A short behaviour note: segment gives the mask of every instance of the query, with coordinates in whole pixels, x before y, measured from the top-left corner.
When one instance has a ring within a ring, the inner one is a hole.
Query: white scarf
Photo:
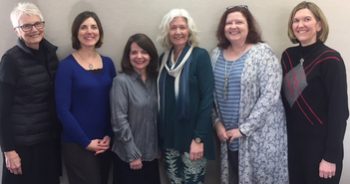
[[[193,48],[193,46],[191,46],[184,57],[183,58],[177,66],[175,68],[176,63],[174,63],[170,69],[166,63],[167,63],[167,59],[169,55],[169,51],[165,52],[164,56],[163,56],[161,65],[160,70],[160,75],[162,71],[164,67],[165,67],[169,75],[175,78],[174,88],[175,90],[175,95],[176,99],[178,97],[179,89],[180,78],[184,65],[188,59],[192,52]],[[174,52],[172,52],[171,55],[171,60],[173,60],[173,56]],[[159,82],[159,78],[158,76],[158,80]]]

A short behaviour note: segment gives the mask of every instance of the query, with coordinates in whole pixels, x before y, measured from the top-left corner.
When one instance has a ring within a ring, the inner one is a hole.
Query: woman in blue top
[[[213,159],[214,155],[211,119],[211,112],[213,101],[213,75],[208,52],[204,49],[197,47],[197,31],[193,20],[187,11],[183,9],[173,9],[164,16],[160,26],[161,32],[160,40],[166,51],[161,58],[161,66],[158,80],[159,88],[159,130],[160,144],[163,154],[165,160],[167,173],[170,179],[171,183],[204,183],[205,168],[207,159]]]
[[[108,154],[110,146],[111,127],[110,122],[109,93],[115,73],[115,69],[112,60],[108,57],[102,56],[95,50],[102,45],[103,31],[100,20],[94,12],[85,11],[79,14],[75,19],[72,25],[72,47],[77,50],[60,62],[57,72],[55,90],[57,110],[58,116],[63,126],[62,141],[62,153],[70,184],[103,184],[107,183],[110,162]]]

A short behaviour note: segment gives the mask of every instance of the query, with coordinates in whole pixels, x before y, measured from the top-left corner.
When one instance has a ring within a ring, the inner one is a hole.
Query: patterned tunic
[[[280,91],[282,82],[282,70],[279,62],[272,50],[267,44],[259,43],[253,46],[249,52],[242,72],[241,85],[241,96],[238,125],[240,129],[246,136],[239,139],[239,184],[288,184],[287,143],[287,139],[285,117],[283,106],[280,95]],[[228,184],[227,146],[224,142],[221,147],[221,176],[221,184]],[[214,67],[217,60],[218,54],[220,50],[218,48],[213,51],[212,60]]]

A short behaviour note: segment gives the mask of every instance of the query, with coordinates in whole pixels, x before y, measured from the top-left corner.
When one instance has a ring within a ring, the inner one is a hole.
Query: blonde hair
[[[291,12],[288,24],[288,36],[292,43],[299,43],[299,42],[294,34],[292,27],[294,17],[297,12],[302,9],[309,9],[319,23],[320,21],[321,29],[317,34],[317,39],[324,43],[327,39],[329,31],[329,28],[326,17],[325,16],[322,11],[315,3],[311,2],[304,1],[300,3],[299,3]]]
[[[42,14],[38,7],[34,4],[29,2],[21,2],[17,4],[17,5],[12,11],[10,15],[11,21],[14,28],[18,27],[19,25],[19,20],[22,15],[38,16],[41,20],[42,21],[44,21],[43,15]]]
[[[172,9],[164,16],[159,27],[160,31],[160,35],[158,36],[157,41],[161,44],[163,48],[168,49],[172,48],[172,43],[171,43],[169,38],[170,24],[176,17],[184,17],[187,22],[187,23],[189,30],[189,39],[188,41],[190,45],[197,46],[198,44],[198,38],[197,34],[198,34],[197,28],[192,17],[190,15],[185,9]]]

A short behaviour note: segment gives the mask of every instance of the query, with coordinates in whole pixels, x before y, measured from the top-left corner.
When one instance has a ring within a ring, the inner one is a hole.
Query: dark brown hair
[[[150,56],[150,62],[146,69],[148,78],[149,77],[156,78],[158,74],[158,54],[155,46],[151,39],[146,35],[141,33],[137,33],[129,37],[129,38],[125,46],[121,63],[122,71],[128,74],[130,74],[134,71],[133,67],[130,62],[130,58],[131,44],[135,43],[140,47],[146,51]]]
[[[97,48],[101,47],[104,33],[103,30],[101,22],[96,13],[89,11],[84,11],[77,15],[73,22],[71,30],[72,38],[71,36],[72,42],[72,47],[77,50],[81,48],[80,42],[78,38],[78,34],[81,24],[87,19],[91,17],[92,18],[96,21],[99,31],[100,37],[98,41],[95,46]]]
[[[225,49],[231,44],[225,35],[225,28],[227,16],[231,13],[235,12],[239,12],[246,18],[248,26],[248,34],[246,39],[246,43],[249,43],[254,44],[259,42],[263,42],[261,37],[261,33],[258,25],[255,19],[246,6],[235,6],[233,7],[227,8],[221,18],[217,29],[216,36],[218,40],[218,42],[217,46],[220,48]]]

